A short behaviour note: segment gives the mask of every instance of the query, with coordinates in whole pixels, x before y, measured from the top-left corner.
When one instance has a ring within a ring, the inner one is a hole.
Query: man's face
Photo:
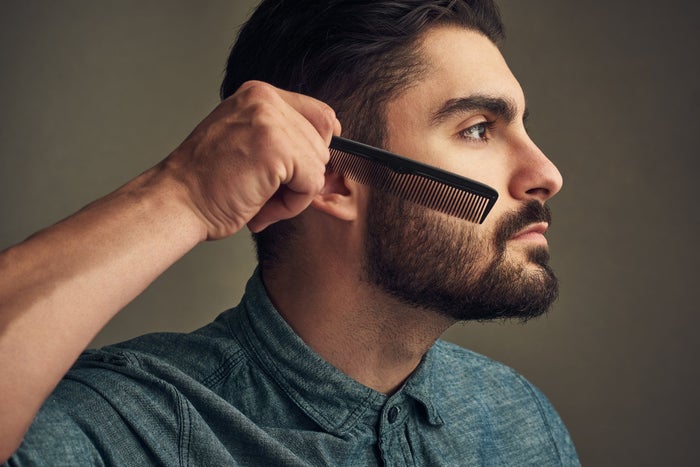
[[[471,178],[491,186],[499,192],[499,200],[483,224],[477,225],[441,214],[381,193],[372,192],[368,210],[365,268],[369,280],[406,303],[435,310],[454,319],[528,318],[543,313],[557,296],[557,281],[548,265],[547,243],[543,234],[549,223],[549,213],[543,204],[561,188],[561,174],[529,138],[524,127],[525,103],[523,93],[496,46],[479,33],[452,27],[433,28],[425,35],[421,48],[428,71],[418,82],[387,105],[387,149]]]

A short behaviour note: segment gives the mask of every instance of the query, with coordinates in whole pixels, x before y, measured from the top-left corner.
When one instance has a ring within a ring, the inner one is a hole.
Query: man
[[[252,465],[577,465],[577,457],[565,428],[543,395],[511,369],[436,339],[458,320],[533,317],[545,311],[556,295],[556,281],[547,264],[546,231],[549,213],[543,204],[561,188],[561,174],[530,140],[524,128],[525,97],[497,49],[503,27],[491,1],[263,1],[242,30],[231,54],[222,90],[223,102],[161,163],[113,193],[3,253],[0,262],[2,392],[2,459],[12,455],[9,464]],[[98,330],[163,271],[197,243],[229,236],[247,225],[256,235],[260,264],[240,305],[204,328],[189,335],[157,334],[85,354],[69,369]],[[429,210],[369,188],[326,169],[331,136],[340,134],[344,135],[478,180],[498,189],[500,199],[482,226]]]

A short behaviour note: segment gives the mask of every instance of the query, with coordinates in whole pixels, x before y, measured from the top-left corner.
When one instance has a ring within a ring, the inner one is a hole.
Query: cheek
[[[497,232],[499,228],[501,220],[505,211],[503,207],[503,202],[499,191],[499,198],[494,206],[482,224],[476,224],[470,223],[468,228],[472,231],[472,236],[475,242],[484,245],[488,245],[490,249],[496,247],[496,242]]]
[[[442,241],[451,243],[454,254],[460,257],[468,257],[470,261],[478,263],[491,261],[498,252],[497,251],[494,233],[491,227],[485,224],[488,220],[483,224],[475,224],[459,219],[451,218],[444,218],[447,216],[439,215],[443,218],[439,220],[440,226],[439,230],[441,234]]]

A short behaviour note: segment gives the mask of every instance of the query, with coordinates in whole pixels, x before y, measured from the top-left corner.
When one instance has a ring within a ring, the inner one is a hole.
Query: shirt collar
[[[409,378],[402,389],[404,393],[421,403],[426,410],[427,418],[428,423],[435,426],[440,426],[445,423],[440,415],[439,405],[436,396],[437,392],[435,384],[439,377],[436,373],[439,367],[436,363],[438,357],[436,348],[433,346],[424,356],[422,362]]]
[[[270,301],[261,278],[260,270],[256,271],[249,281],[240,308],[244,312],[231,316],[238,323],[232,323],[243,343],[266,371],[295,403],[302,410],[326,431],[341,436],[345,434],[357,424],[362,422],[374,425],[388,397],[352,379],[334,367],[306,345],[279,314]],[[428,424],[441,425],[442,421],[434,399],[436,393],[433,386],[434,376],[434,353],[432,349],[424,357],[422,362],[400,391],[416,400],[425,407]]]

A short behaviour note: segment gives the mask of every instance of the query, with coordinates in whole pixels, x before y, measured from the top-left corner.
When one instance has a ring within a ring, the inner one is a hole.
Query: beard
[[[373,190],[369,205],[364,264],[365,279],[406,305],[428,309],[458,321],[478,321],[515,318],[525,321],[545,313],[558,296],[558,282],[548,262],[549,254],[546,246],[529,247],[523,260],[522,255],[517,258],[508,252],[507,243],[510,237],[532,223],[551,220],[550,209],[534,199],[519,210],[505,214],[497,223],[493,233],[487,238],[481,226],[446,216],[388,194]]]

